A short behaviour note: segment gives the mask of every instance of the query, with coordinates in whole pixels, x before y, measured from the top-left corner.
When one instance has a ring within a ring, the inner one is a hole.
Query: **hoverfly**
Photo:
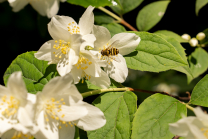
[[[101,55],[104,56],[106,56],[112,59],[113,60],[118,61],[116,62],[120,62],[120,60],[115,57],[111,57],[113,56],[117,56],[119,54],[119,50],[113,46],[116,46],[119,42],[119,40],[114,41],[110,46],[109,46],[101,51]]]

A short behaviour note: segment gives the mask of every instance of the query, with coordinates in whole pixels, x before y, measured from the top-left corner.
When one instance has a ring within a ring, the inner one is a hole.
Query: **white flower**
[[[35,120],[40,130],[46,138],[51,139],[63,139],[67,138],[70,139],[74,139],[75,129],[74,125],[80,128],[87,131],[90,130],[94,130],[99,128],[105,125],[106,121],[103,112],[97,108],[93,106],[82,101],[82,95],[78,91],[76,87],[72,84],[73,80],[72,75],[68,74],[62,77],[56,77],[49,81],[49,83],[45,85],[42,91],[37,93],[37,98],[35,110],[36,112],[35,116]]]
[[[192,38],[189,42],[189,43],[192,47],[196,47],[198,44],[198,40],[196,38]]]
[[[121,83],[124,82],[128,74],[128,70],[125,59],[124,59],[123,55],[126,55],[134,51],[135,49],[138,45],[140,41],[140,37],[133,33],[120,33],[115,35],[111,38],[110,32],[104,27],[100,26],[96,26],[94,25],[92,34],[93,32],[94,36],[95,34],[96,40],[94,44],[94,48],[91,52],[94,54],[98,55],[99,58],[106,61],[107,66],[104,69],[107,73],[112,78],[116,81]],[[114,48],[118,49],[119,53],[117,55],[105,56],[101,55],[101,51],[104,50],[110,46],[112,47],[110,48]]]
[[[194,112],[196,115],[196,117],[193,116],[185,117],[181,119],[175,123],[169,124],[169,128],[172,133],[180,136],[185,137],[185,139],[208,139],[208,115],[203,112],[199,107],[195,108],[194,107]]]
[[[189,41],[191,38],[189,34],[183,34],[181,37],[185,40]]]
[[[70,72],[72,68],[72,65],[75,65],[78,61],[79,57],[79,53],[81,45],[92,45],[94,42],[95,38],[92,34],[88,34],[91,32],[93,26],[94,18],[92,11],[94,8],[90,5],[80,19],[78,26],[77,24],[71,17],[61,16],[54,16],[51,21],[48,25],[48,29],[50,34],[54,40],[49,41],[42,45],[38,52],[34,55],[37,59],[42,60],[49,61],[49,64],[57,64],[57,70],[61,76],[63,76]]]
[[[199,33],[198,33],[196,37],[199,41],[203,40],[206,36],[205,33],[201,32]]]
[[[100,68],[105,66],[105,62],[100,60],[99,58],[95,56],[89,51],[85,50],[85,46],[86,46],[85,44],[80,47],[79,59],[78,62],[74,65],[70,73],[72,74],[74,81],[75,84],[79,83],[79,82],[81,79],[83,84],[84,80],[85,79],[86,79],[90,81],[93,84],[99,87],[104,88],[108,88],[110,85],[110,80],[108,76],[108,75]]]
[[[60,1],[63,2],[67,1],[65,0],[8,0],[8,3],[9,1],[11,7],[12,7],[14,12],[17,12],[24,8],[27,4],[31,4],[31,5],[39,14],[43,16],[48,16],[46,17],[50,18],[58,13]]]
[[[166,92],[172,95],[178,96],[179,88],[180,87],[174,84],[171,84],[169,85],[165,83],[161,83],[156,86],[154,88],[155,91],[161,91]]]
[[[35,133],[39,130],[34,130],[34,125],[32,121],[33,121],[33,114],[32,110],[33,106],[31,101],[27,100],[27,91],[24,82],[21,77],[21,72],[14,72],[9,78],[8,80],[7,87],[1,86],[0,84],[0,133],[0,137],[3,139],[7,139],[11,137],[15,137],[16,135],[21,136],[25,135],[26,134],[31,137],[31,133]]]

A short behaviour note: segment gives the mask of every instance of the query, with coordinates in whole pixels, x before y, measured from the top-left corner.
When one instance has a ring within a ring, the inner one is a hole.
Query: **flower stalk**
[[[91,91],[83,93],[82,94],[83,98],[85,98],[89,96],[100,94],[107,92],[109,92],[114,91],[112,92],[121,91],[129,91],[129,88],[125,87],[126,88],[116,88],[102,89]]]
[[[133,27],[123,19],[118,16],[110,11],[106,9],[103,7],[99,7],[97,8],[106,13],[117,20],[117,22],[122,24],[127,27],[131,30],[134,31],[139,31]]]

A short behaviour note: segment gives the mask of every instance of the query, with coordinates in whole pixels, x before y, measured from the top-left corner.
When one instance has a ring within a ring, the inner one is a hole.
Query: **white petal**
[[[0,129],[0,136],[9,130],[12,129],[13,126],[10,124],[9,125],[9,120],[5,119],[4,120],[0,120],[0,126],[1,124]]]
[[[63,92],[61,91],[66,91],[64,90],[70,88],[71,84],[72,84],[73,80],[72,76],[70,74],[66,74],[68,75],[61,77],[59,76],[52,79],[45,85],[42,91],[42,93],[39,93],[45,96],[48,96],[50,99],[52,96],[56,96],[58,92],[59,94]],[[38,98],[38,93],[37,96]]]
[[[53,40],[49,40],[51,41],[48,41],[42,45],[40,49],[39,49],[37,53],[34,54],[36,58],[40,60],[51,61],[52,59],[53,45],[54,47],[55,41]]]
[[[68,31],[68,28],[66,27],[70,26],[67,24],[74,22],[73,25],[77,26],[77,24],[74,20],[73,18],[67,16],[63,16],[55,15],[52,19],[51,21],[55,24],[59,26],[65,30]]]
[[[69,95],[67,96],[75,97],[79,100],[83,100],[83,98],[81,94],[78,90],[76,86],[72,84],[70,87],[63,92],[63,95]]]
[[[58,139],[58,130],[57,125],[52,122],[52,124],[49,120],[50,124],[47,123],[44,118],[44,113],[42,110],[39,115],[36,120],[37,120],[37,123],[40,130],[42,134],[43,137],[44,135],[44,139],[46,138],[47,139]],[[37,136],[36,138],[38,138]]]
[[[116,46],[115,47],[119,49],[119,53],[122,55],[126,55],[134,51],[139,44],[141,39],[136,34],[132,33],[120,33],[115,35],[110,39],[109,44],[113,43],[111,42],[116,42],[114,41],[119,40],[119,44]]]
[[[27,90],[24,82],[22,78],[22,74],[19,70],[18,72],[15,72],[11,74],[8,80],[7,87],[9,91],[11,94],[11,95],[15,96],[15,98],[19,99],[21,104],[24,105],[25,105],[27,97]]]
[[[208,127],[208,115],[204,113],[200,107],[196,107],[195,109],[194,107],[194,112],[198,119],[199,118],[202,122],[203,120],[203,124]]]
[[[74,83],[75,84],[79,83],[79,82],[81,78],[81,76],[83,72],[81,69],[77,69],[76,65],[75,67],[74,65],[72,69],[71,71],[72,72],[70,72],[73,77]]]
[[[79,21],[80,31],[81,34],[84,35],[89,34],[92,30],[94,23],[94,15],[92,11],[93,11],[94,7],[90,6],[88,6],[88,7],[82,16]]]
[[[95,35],[96,39],[96,40],[94,44],[94,50],[100,51],[99,48],[102,49],[103,49],[103,46],[105,46],[111,38],[111,35],[107,28],[106,28],[102,26],[100,26],[94,25],[93,28],[93,32],[91,32]]]
[[[79,57],[80,49],[82,42],[83,41],[81,37],[83,37],[79,34],[72,34],[71,37],[71,42],[70,40],[71,46],[71,47],[75,52],[78,59]]]
[[[67,59],[64,58],[62,61],[61,59],[57,65],[57,70],[60,75],[60,76],[64,76],[71,71],[73,65],[77,63],[78,62],[78,58],[80,57],[78,57],[73,49],[70,49],[69,54],[68,53],[69,58]]]
[[[62,105],[61,109],[63,110],[59,112],[57,112],[57,114],[60,119],[60,120],[68,122],[71,121],[79,120],[78,119],[83,117],[87,115],[88,114],[88,110],[82,105],[77,104],[73,106],[70,106]]]
[[[10,129],[10,130],[4,133],[1,137],[1,139],[13,139],[13,138],[16,132],[17,134],[17,131],[22,131],[20,130]],[[26,134],[29,133],[28,131]]]
[[[71,36],[70,32],[69,32],[61,27],[60,24],[56,24],[57,21],[56,21],[55,17],[52,17],[52,18],[48,25],[48,29],[49,33],[54,40],[63,40],[67,42],[71,40]]]
[[[88,113],[85,117],[79,118],[81,119],[77,121],[77,126],[82,129],[86,131],[95,130],[99,128],[104,126],[106,124],[106,120],[103,112],[98,108],[94,106],[87,103],[83,102],[85,107],[87,108],[88,112]]]
[[[94,48],[94,42],[96,39],[94,35],[92,34],[89,34],[85,35],[81,38],[86,42],[82,43],[80,50],[85,50],[85,47],[88,46],[92,46],[90,47]]]
[[[27,1],[29,0],[8,0],[9,3],[11,7],[13,7],[12,11],[13,10],[15,12],[17,12],[24,8],[29,2]]]
[[[189,128],[187,124],[187,121],[191,122],[192,121],[193,121],[195,117],[189,117],[187,118],[188,117],[181,119],[175,123],[173,123],[169,124],[169,128],[170,132],[176,135],[183,136],[187,136],[187,135],[189,132]]]
[[[60,0],[61,2],[65,2],[67,0]]]
[[[17,117],[21,124],[28,127],[28,126],[32,127],[33,125],[33,120],[34,110],[32,108],[33,108],[32,103],[30,103],[31,107],[30,105],[31,108],[29,108],[29,107],[28,105],[28,109],[22,108],[24,107],[19,107],[18,112],[18,113]],[[28,111],[29,110],[31,111]]]
[[[121,83],[125,81],[128,75],[128,70],[125,59],[124,58],[122,55],[118,54],[117,57],[118,58],[119,58],[121,62],[118,62],[114,60],[113,59],[112,64],[114,66],[109,65],[105,68],[104,68],[107,73],[109,73],[111,78],[112,78],[116,81]]]
[[[27,101],[28,99],[31,103],[32,101],[32,104],[35,104],[36,102],[36,95],[34,94],[28,93],[27,96]]]
[[[39,14],[43,16],[47,16],[46,15],[50,18],[56,14],[57,14],[57,13],[59,9],[59,4],[58,0],[53,0],[41,1],[37,1],[31,0],[33,1],[30,1],[31,6],[37,11],[38,11]]]
[[[89,51],[93,54],[93,55],[97,57],[96,59],[95,59],[97,63],[98,63],[100,67],[106,67],[107,66],[107,62],[104,60],[99,59],[101,58],[101,56],[100,52],[92,50]]]
[[[59,10],[59,0],[55,0],[53,4],[51,5],[50,6],[47,10],[47,17],[50,18],[57,14]],[[51,1],[52,0],[50,0],[50,1]]]
[[[99,77],[101,73],[101,69],[99,65],[96,61],[96,59],[98,59],[96,56],[92,55],[92,53],[88,51],[81,51],[82,55],[90,61],[88,62],[92,62],[93,63],[89,65],[88,63],[84,64],[82,64],[82,67],[87,67],[85,66],[89,67],[83,71],[87,74],[87,75],[95,77]]]
[[[99,77],[91,77],[89,80],[91,83],[97,86],[106,89],[104,88],[109,88],[110,84],[111,84],[110,79],[106,73],[102,70],[101,71],[101,76]]]
[[[0,98],[5,95],[8,95],[8,91],[9,92],[8,88],[7,88],[4,86],[0,85]],[[0,101],[1,101],[1,100],[0,99]]]
[[[76,127],[72,126],[68,125],[70,126],[62,125],[60,130],[59,131],[59,139],[74,139],[75,132],[75,128]]]

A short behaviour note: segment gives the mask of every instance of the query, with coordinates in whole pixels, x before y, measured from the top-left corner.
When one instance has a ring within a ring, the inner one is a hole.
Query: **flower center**
[[[26,139],[24,138],[28,139],[32,139],[35,138],[31,135],[29,134],[23,134],[22,132],[18,131],[16,131],[11,139]]]
[[[12,117],[10,118],[15,118],[17,112],[19,107],[20,103],[16,98],[12,96],[9,97],[5,95],[1,97],[1,101],[0,108],[1,113],[4,117],[8,118]]]
[[[56,113],[62,111],[61,107],[63,107],[61,106],[65,104],[63,97],[61,100],[55,100],[55,98],[51,98],[51,99],[46,101],[44,109],[45,109],[45,116],[44,114],[47,123],[48,121],[49,123],[49,117],[58,121],[59,121],[59,118]],[[64,117],[65,116],[64,114],[60,117]]]
[[[76,22],[71,22],[70,24],[69,22],[67,29],[68,27],[68,31],[72,34],[80,34],[80,29],[78,25],[76,24],[74,23]]]
[[[55,98],[51,98],[51,99],[46,101],[45,108],[45,121],[48,122],[49,122],[50,117],[51,118],[54,120],[55,120],[59,122],[59,129],[61,129],[64,124],[67,128],[70,124],[71,128],[73,125],[77,125],[76,124],[72,122],[68,122],[60,120],[60,119],[56,113],[60,112],[61,111],[62,111],[61,107],[63,106],[61,105],[65,105],[64,99],[62,98],[59,100],[55,100]],[[63,115],[65,114],[61,115],[62,119],[65,115]]]
[[[204,136],[208,139],[208,129],[206,128],[201,128],[201,132],[202,131]]]
[[[60,41],[55,40],[56,45],[55,43],[53,47],[55,49],[53,53],[54,54],[56,58],[62,58],[63,56],[64,55],[65,55],[69,52],[70,48],[70,42],[66,42],[63,40],[58,40]]]
[[[82,56],[80,56],[78,61],[77,64],[74,65],[78,68],[76,69],[80,69],[81,68],[83,70],[87,69],[89,67],[86,65],[90,65],[93,63],[86,58]]]

